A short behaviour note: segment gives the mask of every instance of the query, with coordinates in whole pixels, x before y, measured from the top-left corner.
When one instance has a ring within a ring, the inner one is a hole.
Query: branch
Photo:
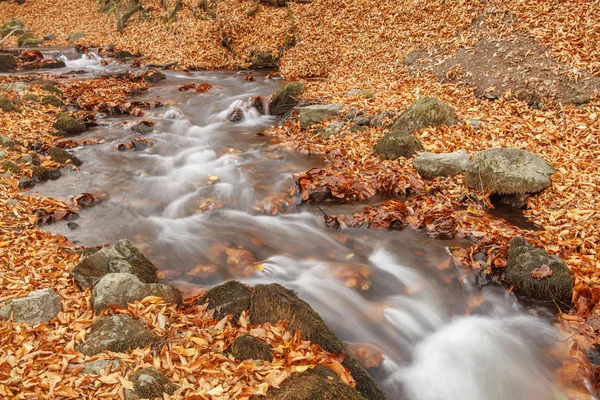
[[[10,32],[1,40],[0,41],[0,47],[3,44],[6,39],[7,39],[16,32],[22,30],[22,28],[15,28]]]

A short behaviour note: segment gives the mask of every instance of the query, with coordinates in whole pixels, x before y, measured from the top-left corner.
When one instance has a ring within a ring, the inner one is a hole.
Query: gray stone
[[[75,165],[78,166],[82,165],[82,161],[77,157],[69,152],[61,148],[57,147],[51,147],[48,151],[48,155],[50,155],[52,161],[65,164],[70,161]]]
[[[319,133],[319,137],[325,140],[327,140],[332,136],[339,133],[342,129],[344,127],[345,123],[340,121],[335,121],[331,123],[324,129]]]
[[[35,165],[40,165],[40,160],[37,154],[35,153],[31,153],[23,156],[19,158],[17,162],[20,164]]]
[[[522,237],[515,237],[510,241],[506,269],[506,278],[510,284],[515,286],[517,293],[526,295],[526,297],[543,300],[557,300],[569,304],[571,300],[573,288],[573,282],[569,272],[568,268],[560,258],[550,255],[546,251],[534,247]],[[544,265],[548,266],[552,274],[546,277],[538,278],[531,276],[532,272]]]
[[[136,319],[128,315],[117,315],[99,318],[92,326],[89,332],[86,336],[85,342],[76,346],[76,349],[85,355],[90,356],[106,351],[121,352],[125,352],[137,348],[142,348],[151,345],[158,345],[162,340],[159,336],[146,329],[143,323]]]
[[[311,126],[323,120],[339,115],[341,108],[341,104],[328,104],[326,105],[314,105],[302,107],[299,108],[299,117],[300,127],[303,129],[309,128]]]
[[[369,117],[363,116],[360,116],[356,117],[351,121],[355,124],[359,126],[366,126],[370,124],[370,120]]]
[[[31,86],[28,84],[24,82],[13,82],[13,83],[2,86],[2,90],[6,92],[11,91],[11,90],[21,94],[22,93],[26,91],[30,90]]]
[[[293,82],[287,84],[274,95],[269,102],[269,110],[272,115],[283,117],[292,111],[300,102],[300,96],[304,93],[305,89],[304,85],[300,82]]]
[[[145,368],[137,371],[132,375],[131,380],[134,390],[135,396],[132,398],[141,398],[146,399],[163,398],[163,393],[172,394],[177,390],[177,385],[173,384],[164,374],[154,368]]]
[[[44,36],[43,35],[43,40],[46,41],[51,41],[56,40],[56,35],[53,33],[51,33]]]
[[[85,34],[81,32],[77,32],[67,36],[67,40],[70,41],[71,44],[75,44],[78,40],[86,36],[85,35]]]
[[[32,188],[36,184],[35,180],[26,176],[22,176],[19,178],[18,187],[21,189],[27,189]]]
[[[0,160],[2,160],[6,157],[7,153],[6,151],[2,150],[0,150]]]
[[[467,186],[472,189],[487,191],[498,194],[536,193],[551,185],[551,176],[556,170],[540,156],[528,151],[512,148],[491,148],[478,153],[473,158],[467,165],[465,179]]]
[[[374,92],[366,90],[354,89],[352,89],[348,91],[347,90],[346,94],[351,96],[356,95],[363,96],[367,98],[371,98],[374,96]]]
[[[55,318],[62,309],[62,305],[60,299],[52,289],[48,288],[31,292],[27,296],[10,300],[4,303],[0,309],[0,318],[9,319],[12,313],[15,322],[24,322],[30,325],[36,325],[43,322],[46,323]]]
[[[481,128],[481,121],[477,119],[470,119],[467,121],[467,125],[471,126],[474,130],[480,130]]]
[[[458,123],[456,118],[454,109],[447,104],[437,99],[430,97],[423,97],[414,103],[400,115],[384,136],[375,146],[374,150],[376,154],[385,159],[396,159],[402,157],[410,157],[423,148],[420,142],[412,133],[421,129],[445,125],[450,126]]]
[[[120,240],[111,248],[105,248],[84,259],[74,267],[70,274],[77,282],[81,286],[85,287],[94,285],[104,276],[111,273],[125,273],[132,274],[138,277],[141,282],[146,283],[157,283],[157,277],[156,273],[157,269],[129,240]]]
[[[111,273],[104,276],[96,285],[93,290],[93,298],[92,296],[93,307],[96,311],[100,311],[108,307],[108,305],[117,305],[125,309],[128,304],[145,298],[149,296],[155,296],[163,299],[168,303],[181,304],[182,300],[181,292],[172,286],[158,283],[142,283],[135,275],[127,273]]]
[[[450,153],[444,153],[440,154],[425,152],[420,153],[413,161],[413,164],[415,168],[423,178],[430,180],[440,176],[444,177],[457,175],[465,170],[469,160],[469,154],[463,149]]]
[[[389,126],[386,122],[388,118],[391,118],[393,113],[389,111],[384,111],[379,114],[371,119],[369,124],[374,127],[379,128],[383,128]]]
[[[109,369],[114,370],[124,364],[122,361],[114,359],[115,360],[96,360],[83,363],[84,368],[81,372],[85,374],[100,375],[104,371]]]
[[[4,134],[0,134],[0,146],[8,147],[12,147],[14,146],[14,142],[11,138]]]

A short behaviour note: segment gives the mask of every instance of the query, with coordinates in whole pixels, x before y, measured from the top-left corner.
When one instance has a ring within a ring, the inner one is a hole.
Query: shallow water
[[[140,118],[110,116],[79,138],[102,138],[105,143],[72,150],[84,163],[77,172],[68,166],[60,179],[36,186],[32,192],[65,200],[84,191],[108,194],[108,200],[79,212],[78,229],[70,231],[65,220],[48,226],[47,230],[65,235],[74,243],[93,246],[129,237],[158,265],[164,281],[178,285],[188,295],[233,277],[247,283],[277,282],[296,291],[311,304],[340,338],[351,344],[370,344],[380,349],[386,358],[381,367],[371,371],[391,399],[436,400],[562,399],[552,376],[556,364],[548,355],[548,348],[558,344],[558,335],[542,310],[537,318],[497,287],[477,288],[467,276],[464,286],[458,283],[465,273],[454,268],[447,248],[465,243],[434,240],[420,232],[351,230],[336,232],[326,228],[319,210],[290,203],[287,215],[269,216],[259,214],[266,197],[287,191],[293,184],[292,174],[323,163],[321,159],[277,150],[275,142],[256,134],[278,121],[249,107],[238,124],[225,121],[229,111],[252,96],[273,94],[283,83],[257,74],[253,83],[232,72],[167,72],[168,79],[155,85],[140,100],[175,100],[174,106],[152,109],[144,118],[156,122],[154,133],[143,136],[156,142],[145,151],[117,151],[117,145],[140,135],[128,130],[128,125]],[[94,58],[82,59],[66,51],[67,68],[55,73],[84,68],[84,78],[106,70]],[[228,258],[240,258],[237,248],[247,250],[261,263],[259,267],[238,268]],[[203,94],[176,91],[179,86],[191,82],[210,82],[214,88]],[[352,212],[359,204],[322,207],[326,210]],[[201,212],[209,200],[224,206],[220,210]]]

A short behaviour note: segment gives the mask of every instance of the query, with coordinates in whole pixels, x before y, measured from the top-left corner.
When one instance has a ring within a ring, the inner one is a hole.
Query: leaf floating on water
[[[542,264],[541,266],[531,271],[531,276],[538,279],[543,279],[552,276],[552,271],[548,265],[546,264]]]

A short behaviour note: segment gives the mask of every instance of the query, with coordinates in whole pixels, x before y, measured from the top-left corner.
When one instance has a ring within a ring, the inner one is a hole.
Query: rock
[[[328,367],[322,365],[318,365],[313,368],[300,373],[294,373],[281,384],[279,388],[271,387],[267,392],[266,397],[260,397],[266,400],[336,400],[340,399],[349,400],[364,400],[365,398],[356,390],[342,382],[334,371]],[[251,400],[258,400],[258,396],[253,396]]]
[[[34,35],[29,32],[27,32],[22,35],[18,39],[17,43],[19,47],[35,47],[42,43],[43,39],[36,38]]]
[[[383,128],[389,126],[386,122],[389,118],[393,117],[393,113],[389,111],[384,111],[379,114],[371,119],[369,125],[370,125],[377,128]]]
[[[173,384],[164,374],[154,368],[145,368],[137,371],[131,376],[131,382],[133,383],[134,393],[138,398],[148,399],[163,398],[163,394],[166,393],[170,395],[174,393],[177,389],[177,385]]]
[[[43,40],[46,41],[52,41],[56,40],[56,35],[53,33],[51,33],[44,36],[43,35]]]
[[[41,69],[54,69],[67,67],[64,61],[60,60],[43,60],[45,61],[40,64]]]
[[[354,124],[351,124],[349,128],[349,131],[352,133],[361,133],[366,131],[367,127]]]
[[[69,221],[67,224],[68,229],[73,230],[75,230],[79,228],[79,224],[76,223],[72,221]]]
[[[366,126],[370,124],[370,120],[368,117],[364,116],[358,116],[354,118],[353,118],[352,122],[357,125],[360,126]]]
[[[34,165],[32,169],[32,177],[34,181],[39,182],[46,181],[50,178],[48,169],[40,165]]]
[[[480,130],[481,128],[481,121],[477,119],[470,119],[467,121],[467,125],[471,126],[474,130]]]
[[[372,400],[386,398],[384,394],[368,374],[348,352],[344,345],[329,329],[317,313],[311,308],[309,304],[298,298],[295,293],[277,284],[256,285],[252,294],[250,310],[250,320],[253,325],[268,322],[274,323],[283,320],[288,321],[289,330],[293,332],[300,330],[303,338],[319,345],[325,350],[334,354],[346,354],[343,364],[351,373],[357,383],[356,389],[366,398]]]
[[[165,74],[157,69],[153,68],[151,68],[138,75],[142,78],[141,79],[147,82],[155,83],[166,79],[166,78]]]
[[[96,360],[83,363],[84,369],[80,372],[84,374],[97,375],[101,375],[103,371],[107,371],[109,368],[113,371],[126,363],[116,359],[111,360]]]
[[[256,95],[258,96],[254,96],[249,99],[249,105],[257,110],[260,115],[265,115],[264,98],[261,96]]]
[[[162,340],[159,336],[146,329],[143,323],[136,319],[128,315],[117,315],[115,316],[108,316],[99,318],[91,327],[89,332],[86,336],[86,341],[76,346],[76,349],[85,355],[90,356],[103,352],[109,351],[116,352],[125,352],[137,348],[142,348],[151,345],[158,345]]]
[[[22,98],[24,101],[37,102],[39,101],[38,97],[36,95],[32,94],[24,94]]]
[[[341,108],[341,104],[329,104],[327,105],[314,105],[302,107],[299,108],[299,121],[301,129],[305,129],[323,120],[339,115]]]
[[[141,120],[132,125],[130,129],[135,132],[143,135],[145,134],[149,134],[153,132],[154,122],[149,120]]]
[[[30,153],[19,158],[17,162],[20,164],[36,165],[40,165],[40,160],[37,154],[35,153]]]
[[[67,36],[67,39],[71,44],[75,44],[78,40],[86,36],[85,35],[85,34],[80,32],[76,32]]]
[[[199,299],[197,304],[202,305],[208,301],[208,309],[215,309],[215,319],[221,319],[229,314],[233,315],[234,321],[238,320],[241,313],[250,309],[250,301],[251,291],[248,287],[237,281],[232,280],[213,288],[207,292]]]
[[[80,134],[86,131],[87,128],[84,122],[73,117],[67,113],[59,113],[56,117],[53,127],[57,130],[62,134],[66,136],[71,136]]]
[[[59,163],[64,164],[68,163],[70,160],[74,165],[78,166],[82,165],[82,161],[77,157],[69,152],[61,148],[57,147],[52,147],[48,149],[48,154],[51,158],[51,160]]]
[[[529,193],[521,193],[523,194],[501,195],[497,196],[497,201],[502,204],[521,209],[525,209],[527,206],[527,199],[533,196]],[[491,197],[492,202],[495,200]]]
[[[340,121],[335,121],[330,123],[327,127],[319,133],[319,137],[322,139],[327,140],[332,136],[339,133],[342,129],[344,127],[345,123]]]
[[[271,346],[265,342],[248,334],[243,334],[234,340],[228,348],[226,353],[232,356],[236,361],[251,360],[262,360],[271,362],[273,359],[273,352]]]
[[[0,160],[2,160],[6,157],[7,153],[6,151],[2,150],[0,150]]]
[[[55,318],[62,309],[62,305],[60,299],[52,289],[48,288],[31,292],[27,296],[10,300],[2,304],[2,308],[0,308],[0,318],[9,319],[12,313],[14,322],[24,322],[30,325],[36,325],[43,322],[46,323]]]
[[[44,83],[40,85],[44,90],[50,92],[59,97],[63,97],[64,94],[63,93],[57,86],[51,83]]]
[[[242,120],[244,116],[243,113],[243,112],[240,108],[236,107],[235,108],[231,110],[227,117],[227,120],[231,122],[238,122]]]
[[[12,148],[14,146],[14,142],[11,138],[4,134],[1,134],[0,132],[0,146]]]
[[[2,169],[3,169],[8,172],[10,172],[19,173],[21,169],[17,164],[9,160],[6,160],[2,162]]]
[[[21,111],[19,107],[12,101],[4,97],[0,97],[0,110],[4,111],[5,112],[16,111],[14,112],[20,113]]]
[[[273,56],[272,52],[268,50],[266,51],[259,51],[253,50],[250,54],[249,60],[251,65],[251,68],[255,69],[272,68],[277,68],[279,59]]]
[[[430,180],[436,177],[444,177],[457,175],[465,170],[469,160],[469,154],[463,149],[454,152],[438,154],[426,152],[422,152],[412,161],[415,168],[423,178]]]
[[[17,65],[17,60],[13,55],[6,53],[0,53],[0,71],[8,71],[16,69]]]
[[[2,90],[6,91],[4,92],[14,91],[20,94],[26,91],[30,90],[31,86],[28,84],[24,82],[13,82],[13,83],[6,85],[2,86]]]
[[[157,283],[156,267],[128,240],[123,239],[118,241],[112,248],[104,248],[92,255],[84,259],[75,266],[69,274],[80,286],[85,287],[94,285],[103,277],[107,274],[114,273],[125,273],[132,274],[138,277],[141,282],[146,283]]]
[[[26,176],[23,176],[19,178],[19,180],[18,185],[19,189],[28,189],[34,187],[36,183],[35,180]]]
[[[124,50],[118,50],[114,51],[114,57],[117,59],[123,59],[135,57],[131,52]]]
[[[430,97],[423,97],[414,103],[402,113],[390,128],[389,132],[376,144],[374,150],[376,154],[385,159],[396,159],[402,157],[410,157],[418,151],[423,150],[421,143],[412,133],[415,131],[425,128],[445,125],[450,126],[458,123],[456,118],[454,109],[447,104],[437,99]]]
[[[300,82],[293,82],[286,85],[269,100],[269,110],[272,115],[283,117],[292,111],[300,102],[299,97],[304,93],[305,89],[304,85]]]
[[[65,105],[61,99],[54,95],[46,95],[40,100],[41,104],[48,104],[58,108],[63,108],[66,106]]]
[[[142,283],[135,275],[127,273],[109,273],[99,280],[93,290],[92,303],[95,310],[100,311],[108,307],[108,305],[117,305],[123,308],[127,308],[128,303],[142,300],[146,297],[151,296],[161,297],[167,303],[181,304],[182,300],[181,292],[173,286],[157,283]]]
[[[14,31],[13,35],[14,34],[22,34],[24,31],[24,24],[18,19],[14,17],[8,19],[4,24],[0,26],[0,38],[3,38],[10,33]]]
[[[465,179],[467,185],[470,189],[489,191],[499,194],[536,193],[551,185],[551,175],[555,172],[554,168],[541,157],[533,153],[523,150],[511,148],[491,148],[478,153],[473,158],[467,165]]]
[[[534,247],[522,237],[515,237],[510,240],[506,269],[506,278],[510,284],[516,286],[517,292],[525,295],[530,298],[545,300],[557,300],[570,305],[573,289],[573,282],[568,269],[564,262],[558,257],[549,255],[546,251]],[[531,276],[532,271],[539,268],[543,265],[548,266],[552,273],[551,275],[540,279]]]

